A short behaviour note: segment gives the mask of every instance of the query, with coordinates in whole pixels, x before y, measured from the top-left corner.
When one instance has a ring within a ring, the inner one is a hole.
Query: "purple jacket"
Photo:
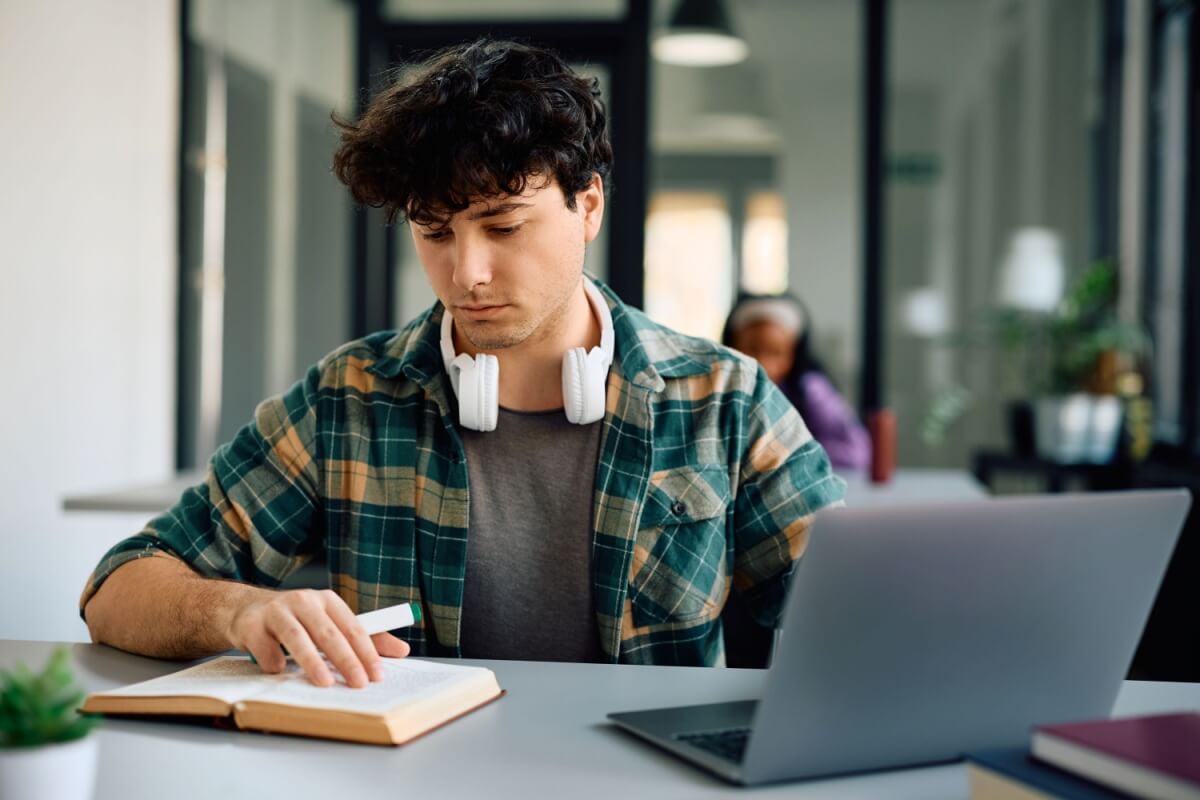
[[[855,414],[824,374],[816,371],[810,371],[803,374],[800,380],[803,387],[806,409],[804,420],[813,436],[824,448],[834,468],[869,469],[871,456],[871,445],[868,433]],[[796,392],[786,385],[783,392],[796,404]]]

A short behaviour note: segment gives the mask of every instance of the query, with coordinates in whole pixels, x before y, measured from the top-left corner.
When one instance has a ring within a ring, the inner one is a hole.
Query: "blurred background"
[[[832,383],[862,423],[894,414],[895,469],[886,484],[847,472],[865,494],[905,501],[951,499],[962,485],[980,493],[1080,491],[1147,486],[1200,486],[1200,293],[1197,12],[1194,0],[262,0],[114,0],[101,4],[0,0],[0,339],[6,346],[0,407],[0,638],[86,639],[73,602],[95,560],[117,539],[135,531],[249,417],[258,401],[287,387],[324,353],[359,334],[401,325],[433,302],[406,231],[354,206],[331,174],[332,112],[352,118],[397,65],[439,47],[488,35],[549,45],[601,84],[609,105],[616,164],[605,232],[588,254],[588,269],[663,324],[716,339],[739,292],[790,292],[805,303],[812,342]],[[1138,657],[1147,675],[1200,679],[1200,532],[1192,515]]]

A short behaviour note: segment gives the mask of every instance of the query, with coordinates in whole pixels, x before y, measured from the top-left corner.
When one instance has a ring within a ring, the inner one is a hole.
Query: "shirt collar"
[[[612,312],[615,343],[613,367],[625,380],[658,393],[665,387],[664,378],[675,378],[706,373],[711,369],[707,361],[694,357],[699,349],[711,349],[712,345],[681,335],[653,322],[642,312],[625,304],[600,280],[589,277],[600,290]],[[434,382],[444,370],[440,349],[440,324],[446,309],[437,302],[401,330],[384,337],[378,345],[379,358],[365,369],[369,372],[386,380],[403,375],[423,386]]]

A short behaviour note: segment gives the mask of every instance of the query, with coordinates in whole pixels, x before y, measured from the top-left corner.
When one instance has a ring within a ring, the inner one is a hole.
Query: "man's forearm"
[[[85,607],[85,616],[92,640],[143,655],[167,658],[187,658],[203,656],[233,648],[229,633],[234,614],[248,603],[274,593],[268,589],[235,582],[204,578],[175,558],[158,556],[137,559],[124,564],[111,574]]]

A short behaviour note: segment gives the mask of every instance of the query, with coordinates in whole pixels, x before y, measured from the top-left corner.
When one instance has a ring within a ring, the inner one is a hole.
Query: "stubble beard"
[[[486,321],[456,322],[457,327],[474,348],[481,350],[495,350],[507,348],[522,344],[533,332],[537,325],[527,321],[514,328],[498,328],[494,322]]]
[[[574,289],[565,296],[559,299],[557,305],[540,319],[525,319],[504,327],[493,321],[455,321],[458,329],[474,348],[481,350],[496,350],[510,348],[524,343],[539,333],[545,334],[556,327],[565,315]]]

